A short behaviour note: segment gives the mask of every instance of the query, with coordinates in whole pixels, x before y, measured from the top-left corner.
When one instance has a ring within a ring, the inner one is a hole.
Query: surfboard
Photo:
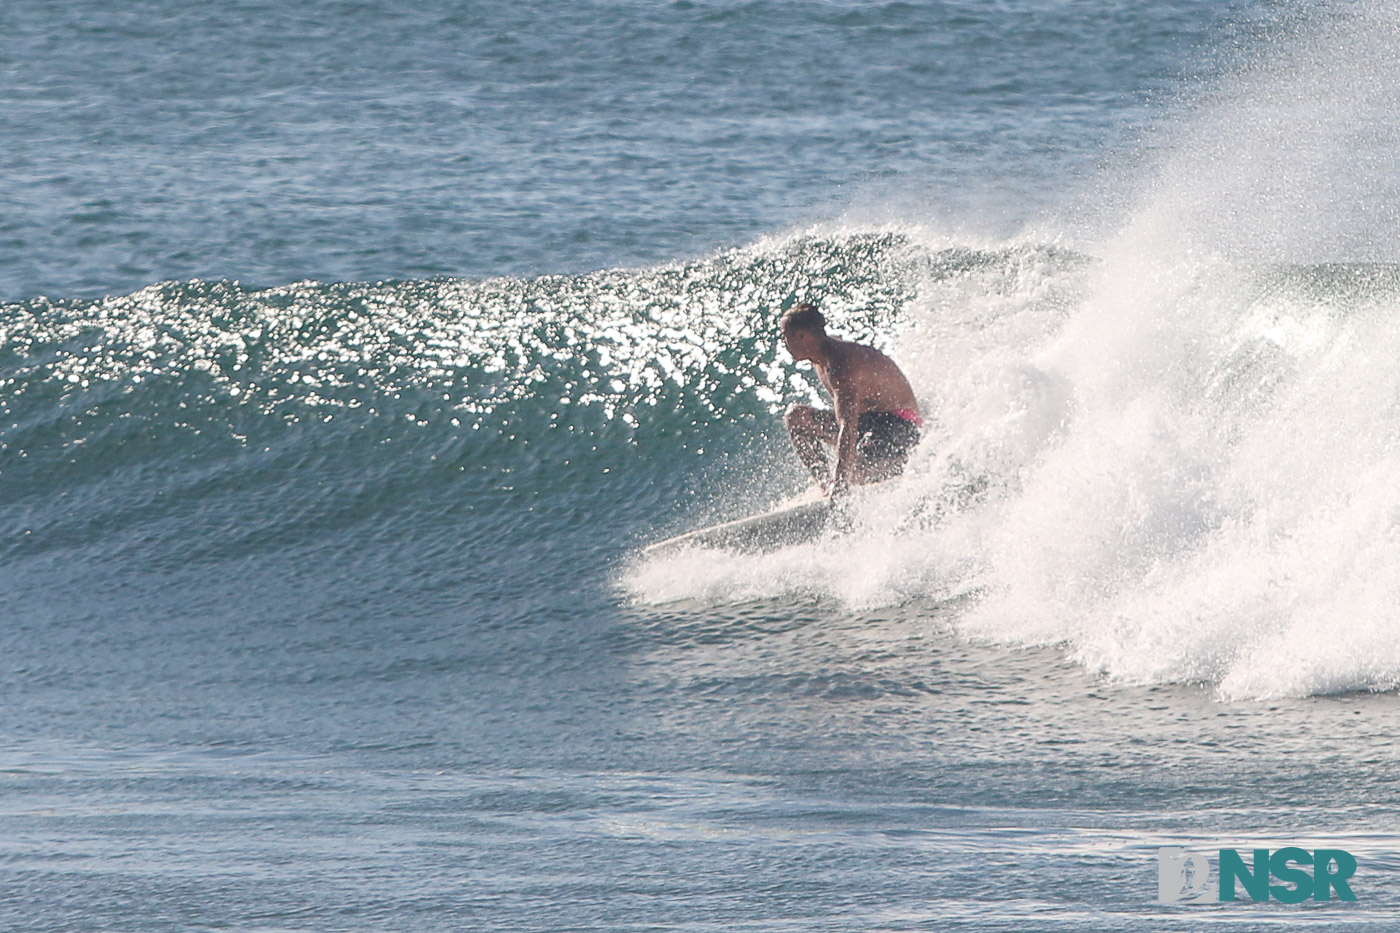
[[[650,556],[686,547],[720,548],[752,553],[768,551],[814,539],[826,529],[832,517],[832,507],[827,499],[805,495],[787,501],[764,513],[699,529],[654,543],[644,548],[644,553]]]

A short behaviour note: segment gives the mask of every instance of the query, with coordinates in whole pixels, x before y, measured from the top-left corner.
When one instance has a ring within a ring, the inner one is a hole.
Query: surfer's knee
[[[784,424],[790,432],[799,432],[810,433],[815,426],[814,409],[811,405],[794,404],[787,409],[784,416]]]

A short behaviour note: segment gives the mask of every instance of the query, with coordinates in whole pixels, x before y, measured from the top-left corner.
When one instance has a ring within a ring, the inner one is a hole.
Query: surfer
[[[796,361],[810,360],[834,402],[834,410],[819,409],[808,405],[793,405],[783,418],[796,452],[826,494],[834,498],[845,493],[851,486],[884,480],[901,473],[908,456],[919,440],[922,421],[911,385],[895,363],[875,348],[827,336],[824,315],[812,304],[793,305],[779,321],[784,344]],[[833,466],[824,448],[831,447],[836,457]]]

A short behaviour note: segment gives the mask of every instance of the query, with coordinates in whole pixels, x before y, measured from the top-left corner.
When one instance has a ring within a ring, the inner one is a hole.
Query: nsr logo
[[[1253,849],[1252,866],[1246,866],[1237,850],[1223,849],[1218,851],[1219,885],[1211,885],[1211,868],[1206,856],[1180,847],[1161,847],[1159,853],[1159,901],[1165,903],[1191,903],[1235,901],[1237,879],[1253,902],[1267,901],[1271,897],[1283,903],[1299,903],[1306,900],[1329,901],[1334,889],[1339,900],[1357,900],[1348,883],[1357,866],[1356,859],[1348,852],[1338,849],[1319,849],[1312,853],[1299,847],[1285,847],[1271,852],[1267,849]],[[1300,866],[1313,866],[1312,874]],[[1281,883],[1270,884],[1271,877]]]

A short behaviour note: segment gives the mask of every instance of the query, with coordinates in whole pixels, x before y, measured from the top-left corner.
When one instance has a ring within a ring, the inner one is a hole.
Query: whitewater
[[[1086,254],[1031,240],[977,252],[950,268],[931,261],[958,248],[917,233],[926,266],[906,265],[906,293],[881,342],[910,372],[934,423],[904,481],[860,497],[857,532],[755,560],[693,554],[634,570],[625,583],[641,599],[761,597],[814,591],[857,608],[978,594],[953,625],[966,636],[1009,645],[1060,645],[1089,668],[1128,683],[1206,683],[1232,699],[1395,688],[1400,671],[1400,639],[1395,635],[1397,417],[1396,268],[1393,243],[1377,235],[1394,224],[1395,192],[1387,116],[1397,104],[1394,56],[1375,58],[1373,35],[1348,22],[1235,79],[1181,137],[1126,224]],[[771,391],[812,388],[800,373]],[[1366,25],[1393,34],[1397,24],[1383,14]],[[870,326],[857,316],[849,335],[870,340]]]

